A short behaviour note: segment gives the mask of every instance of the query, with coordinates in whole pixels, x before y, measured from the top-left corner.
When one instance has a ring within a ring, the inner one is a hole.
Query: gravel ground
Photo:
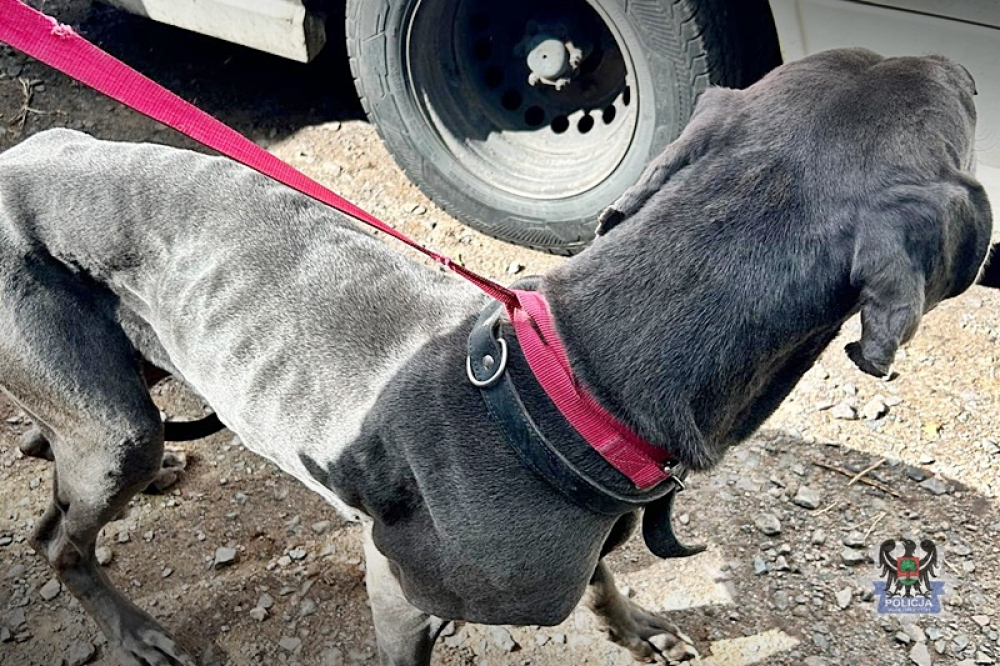
[[[841,349],[860,332],[854,321],[757,436],[733,451],[716,471],[695,478],[678,502],[679,529],[686,540],[709,543],[708,552],[683,562],[658,562],[635,539],[612,558],[621,585],[643,605],[667,614],[694,638],[706,664],[991,664],[1000,659],[997,557],[1000,553],[998,388],[1000,292],[979,287],[935,309],[897,363],[898,378],[884,382],[858,373]],[[136,497],[127,514],[107,526],[100,542],[108,573],[134,600],[163,621],[206,664],[375,664],[374,638],[363,586],[364,567],[358,529],[342,523],[319,499],[223,432],[184,447],[190,464],[180,483],[162,495]],[[80,0],[49,0],[44,8],[125,60],[220,117],[291,163],[430,246],[498,279],[544,271],[561,260],[499,243],[458,225],[420,194],[397,169],[362,116],[343,57],[334,50],[310,66],[298,65],[124,15]],[[100,634],[26,541],[49,499],[49,464],[19,455],[15,438],[29,426],[16,409],[0,399],[0,664],[111,664]],[[190,148],[189,141],[0,46],[0,150],[53,125],[83,129],[103,138],[156,141]],[[586,612],[580,611],[553,628],[452,627],[439,645],[434,664],[629,664],[629,656],[599,636]],[[932,538],[945,553],[946,604],[943,614],[904,622],[874,612],[875,549],[885,538]],[[169,416],[190,417],[203,413],[203,405],[169,381],[156,388],[156,400]]]

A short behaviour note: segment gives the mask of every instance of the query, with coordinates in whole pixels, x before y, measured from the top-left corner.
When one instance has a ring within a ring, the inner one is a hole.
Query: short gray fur
[[[158,146],[100,142],[74,131],[40,133],[0,156],[0,385],[34,419],[53,448],[56,470],[53,501],[33,541],[100,625],[122,663],[192,663],[157,624],[114,589],[93,559],[97,533],[157,471],[162,453],[162,426],[141,374],[139,356],[174,374],[204,398],[247,445],[321,493],[347,517],[362,516],[370,533],[368,582],[383,664],[426,664],[443,620],[552,625],[565,618],[585,594],[611,636],[641,658],[681,655],[681,634],[619,596],[601,557],[628,537],[636,516],[604,517],[577,507],[519,463],[465,376],[466,335],[485,298],[464,282],[394,252],[334,212],[226,160]],[[656,445],[670,447],[690,469],[706,470],[770,414],[850,316],[861,310],[864,333],[850,354],[866,372],[887,373],[897,346],[909,338],[927,309],[970,286],[986,253],[991,223],[986,195],[970,174],[974,124],[973,83],[961,67],[939,58],[882,58],[869,51],[827,52],[781,67],[747,91],[713,89],[704,94],[689,127],[619,204],[623,216],[586,251],[544,277],[543,284],[574,369],[603,405]],[[624,481],[607,466],[592,471],[613,486]]]

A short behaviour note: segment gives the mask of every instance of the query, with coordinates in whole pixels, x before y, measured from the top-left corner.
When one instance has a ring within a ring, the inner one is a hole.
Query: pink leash
[[[574,379],[543,296],[534,292],[515,292],[454,262],[449,258],[425,248],[271,154],[220,121],[187,102],[79,36],[72,28],[16,0],[0,0],[0,40],[36,59],[155,120],[169,126],[204,145],[403,242],[460,275],[506,307],[533,373],[567,420],[603,457],[644,490],[672,476],[662,462],[670,457],[667,452],[646,442],[599,405]]]
[[[516,307],[517,301],[512,291],[459,265],[452,260],[419,245],[360,208],[285,163],[215,118],[195,107],[82,38],[70,27],[16,0],[0,0],[0,40],[110,97],[249,167],[402,241],[470,281],[487,294],[510,307]]]

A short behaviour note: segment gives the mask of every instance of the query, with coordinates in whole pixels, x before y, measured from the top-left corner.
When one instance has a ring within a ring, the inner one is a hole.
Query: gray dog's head
[[[864,48],[827,51],[780,67],[747,90],[710,89],[702,96],[685,132],[650,167],[643,180],[601,215],[600,234],[629,218],[673,217],[670,207],[655,209],[681,188],[700,187],[714,196],[705,202],[705,213],[723,220],[742,217],[755,206],[749,202],[727,207],[718,203],[733,198],[690,173],[704,167],[709,177],[725,178],[743,193],[765,198],[760,216],[797,215],[806,223],[824,229],[827,241],[845,242],[853,248],[849,268],[850,285],[858,291],[863,329],[861,340],[848,346],[848,355],[863,371],[880,377],[888,372],[899,345],[913,337],[922,315],[944,299],[962,292],[973,283],[986,254],[992,216],[985,192],[972,175],[976,83],[966,68],[941,56],[885,58]],[[759,167],[745,168],[757,153]],[[730,168],[720,168],[720,160],[729,160]]]
[[[971,286],[986,255],[992,224],[986,195],[971,173],[975,118],[975,83],[964,68],[941,57],[885,58],[861,48],[825,52],[782,66],[745,91],[716,88],[704,92],[684,133],[651,163],[642,179],[601,216],[600,234],[590,248],[546,277],[545,286],[558,321],[573,337],[566,344],[584,382],[651,441],[667,443],[695,468],[708,467],[728,446],[750,435],[776,407],[853,314],[862,313],[862,339],[848,346],[848,354],[863,371],[879,376],[888,373],[899,346],[913,335],[925,311]]]
[[[842,157],[833,156],[833,165],[846,157],[856,168],[830,172],[848,177],[838,189],[841,197],[854,190],[839,215],[854,215],[857,226],[850,282],[860,290],[862,339],[847,346],[847,354],[864,371],[879,377],[888,373],[898,347],[914,336],[922,315],[944,299],[961,293],[974,282],[987,250],[991,227],[990,205],[983,189],[972,177],[975,119],[975,81],[965,68],[941,56],[893,58],[886,59],[867,51],[855,50],[823,53],[775,72],[774,84],[795,87],[798,77],[808,77],[813,67],[835,63],[849,81],[816,120]]]

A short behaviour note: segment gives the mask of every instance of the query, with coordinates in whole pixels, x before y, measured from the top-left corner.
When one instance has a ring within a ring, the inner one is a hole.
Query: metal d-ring
[[[466,368],[468,377],[471,383],[478,388],[487,388],[497,382],[502,376],[505,370],[508,359],[508,348],[505,341],[502,337],[497,339],[501,349],[501,357],[499,363],[497,363],[495,372],[487,380],[480,380],[475,377],[472,367],[471,357],[467,356]]]

